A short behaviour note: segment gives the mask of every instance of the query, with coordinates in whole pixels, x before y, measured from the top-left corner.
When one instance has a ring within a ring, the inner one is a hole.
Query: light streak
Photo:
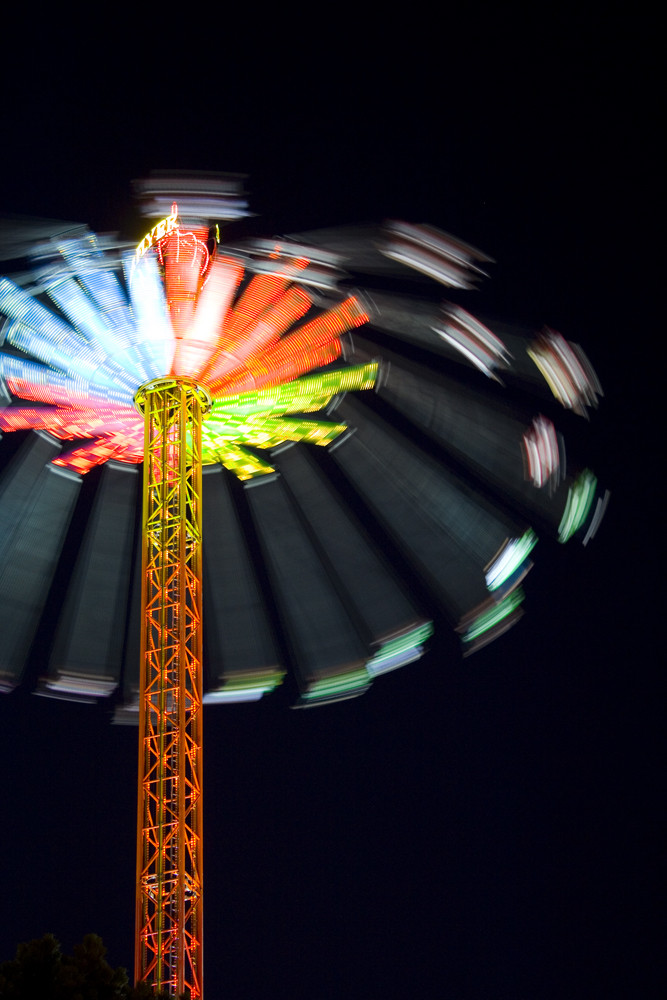
[[[559,540],[562,544],[567,541],[582,527],[586,520],[592,505],[598,480],[590,470],[584,470],[570,488],[564,512],[558,530]]]
[[[532,529],[528,529],[521,538],[509,540],[500,553],[486,571],[486,581],[488,589],[493,591],[499,588],[523,566],[527,572],[525,565],[528,556],[537,543],[537,537]]]

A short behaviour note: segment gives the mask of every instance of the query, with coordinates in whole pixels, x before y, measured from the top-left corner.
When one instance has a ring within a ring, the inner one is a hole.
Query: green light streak
[[[273,448],[287,441],[304,441],[323,446],[327,445],[347,429],[345,425],[325,421],[293,420],[283,418],[265,417],[261,415],[244,424],[230,427],[224,425],[219,429],[209,426],[203,436],[202,448],[205,462],[207,451],[223,448],[231,442],[235,442],[262,448]]]
[[[246,450],[243,445],[267,449],[274,448],[287,442],[303,441],[325,447],[346,430],[346,425],[323,420],[289,419],[284,415],[317,411],[328,405],[337,393],[368,389],[374,387],[379,365],[375,362],[303,377],[274,387],[216,399],[202,423],[202,459],[205,464],[221,463],[241,479],[247,479],[275,471],[273,467]]]
[[[522,602],[524,598],[522,587],[518,587],[495,606],[479,615],[467,629],[463,635],[463,642],[472,642],[507,618]]]
[[[515,573],[526,559],[537,543],[538,539],[532,528],[528,528],[521,538],[513,540],[501,553],[498,559],[494,561],[487,574],[487,586],[490,591],[496,590]],[[499,573],[489,581],[489,576],[494,571],[494,567],[498,567],[495,572]]]
[[[423,651],[421,646],[433,633],[433,622],[427,622],[394,639],[388,641],[383,644],[378,652],[367,664],[367,669],[372,676],[405,664],[419,658]]]
[[[241,480],[245,480],[274,472],[274,467],[243,448],[230,444],[225,445],[202,456],[204,464],[220,463],[226,468],[233,473]]]
[[[310,412],[327,404],[334,395],[342,392],[363,390],[373,388],[377,379],[378,362],[339,369],[302,377],[277,386],[219,398],[215,400],[205,423],[221,412],[233,411],[237,413],[261,412],[282,414],[290,412]]]
[[[585,522],[595,495],[597,480],[594,474],[588,469],[582,472],[569,490],[565,509],[558,529],[560,542],[565,544]]]
[[[248,673],[242,673],[226,681],[223,688],[209,692],[209,701],[221,702],[228,701],[232,702],[242,700],[254,700],[272,691],[281,684],[284,677],[284,671],[275,670],[266,672]]]
[[[334,700],[352,696],[361,693],[370,686],[370,678],[365,666],[340,675],[316,680],[311,682],[308,691],[300,695],[300,702],[305,703],[323,700]]]

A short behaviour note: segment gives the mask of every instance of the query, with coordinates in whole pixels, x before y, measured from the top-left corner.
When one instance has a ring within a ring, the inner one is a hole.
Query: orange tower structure
[[[200,1000],[203,991],[202,752],[202,417],[211,407],[211,394],[187,378],[166,376],[142,385],[133,399],[144,420],[142,535],[141,643],[139,735],[135,969],[135,982],[148,981],[159,991]],[[159,257],[172,327],[178,342],[186,335],[210,262],[205,229],[179,229],[175,203],[170,217],[159,223],[137,248],[137,262],[153,246]]]
[[[141,654],[135,979],[151,981],[159,990],[173,990],[178,997],[187,989],[192,999],[202,996],[202,709],[201,418],[212,402],[205,391],[183,381],[164,377],[140,388],[135,401],[144,414],[145,430],[143,500],[142,607],[143,628]]]
[[[134,404],[143,418],[142,629],[140,676],[135,978],[173,996],[201,1000],[203,993],[202,792],[202,419],[214,402],[206,385],[217,391],[221,368],[238,377],[239,346],[231,347],[231,334],[221,347],[194,322],[199,298],[213,270],[218,269],[212,283],[220,325],[233,327],[246,312],[228,313],[229,301],[242,273],[236,260],[215,258],[215,241],[201,224],[181,225],[175,203],[170,216],[158,223],[137,248],[134,281],[150,286],[157,262],[174,342],[169,374],[143,383],[135,393]],[[249,376],[253,385],[278,383],[287,375],[303,371],[340,354],[339,334],[368,318],[352,299],[304,329],[294,335],[296,343],[267,370],[252,344],[249,362],[261,366]],[[248,293],[259,313],[277,297],[296,297],[297,316],[311,304],[302,291],[289,291],[289,278],[268,276],[257,278],[261,287]],[[331,424],[322,430],[313,425],[284,432],[324,440],[344,427]],[[359,384],[374,384],[375,365]],[[288,327],[293,317],[290,312],[279,321]],[[278,339],[273,325],[267,325],[272,339]],[[221,271],[226,292],[221,294]]]

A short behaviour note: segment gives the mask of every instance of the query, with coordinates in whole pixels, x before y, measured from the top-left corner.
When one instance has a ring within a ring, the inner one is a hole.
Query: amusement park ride
[[[7,691],[18,685],[77,502],[83,475],[107,462],[63,607],[41,693],[82,700],[116,698],[116,720],[139,722],[139,792],[137,845],[136,978],[171,994],[202,998],[202,704],[255,700],[278,685],[285,674],[273,635],[277,623],[297,681],[300,706],[318,705],[363,693],[377,675],[419,658],[433,626],[363,528],[364,518],[376,520],[402,558],[412,565],[461,635],[465,656],[517,621],[537,528],[588,543],[607,504],[590,470],[568,474],[562,439],[547,415],[525,416],[523,399],[548,411],[548,391],[560,405],[584,416],[601,391],[584,351],[549,329],[527,337],[510,328],[482,324],[457,303],[435,301],[432,288],[443,285],[454,298],[482,276],[483,253],[431,227],[394,223],[374,232],[343,228],[278,240],[220,241],[218,224],[247,215],[239,180],[221,176],[156,177],[139,185],[145,216],[161,219],[132,251],[81,228],[53,230],[29,247],[30,269],[0,280],[0,390],[2,431],[33,431],[0,479],[0,683]],[[131,579],[137,465],[143,464],[140,586]],[[204,690],[202,601],[210,618],[206,691]],[[263,557],[270,594],[257,581],[250,550]],[[140,591],[141,627],[124,613],[135,590]],[[304,444],[324,446],[326,457],[315,461]],[[134,633],[141,634],[138,675],[132,650]],[[341,499],[348,490],[355,496],[354,510]],[[514,397],[511,411],[504,398],[506,382]],[[77,442],[62,454],[60,441]]]

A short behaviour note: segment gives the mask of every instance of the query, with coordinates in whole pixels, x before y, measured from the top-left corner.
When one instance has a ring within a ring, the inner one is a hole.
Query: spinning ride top
[[[237,182],[208,181],[181,191],[181,216],[175,203],[134,251],[122,254],[88,232],[57,233],[34,249],[28,287],[0,278],[0,311],[4,316],[0,372],[9,402],[0,415],[3,430],[36,430],[0,482],[1,620],[6,638],[0,675],[7,689],[15,685],[39,622],[84,474],[107,462],[62,613],[41,693],[87,700],[117,694],[122,662],[128,658],[116,718],[138,717],[140,729],[136,977],[167,991],[202,996],[201,725],[203,702],[251,700],[276,687],[284,673],[270,627],[277,624],[297,676],[300,705],[323,704],[366,691],[374,676],[419,658],[432,622],[369,540],[363,521],[370,517],[425,582],[462,636],[465,653],[478,648],[516,622],[537,533],[522,520],[526,512],[565,541],[577,532],[586,543],[596,530],[606,503],[591,472],[567,476],[562,441],[548,416],[527,421],[471,382],[472,373],[500,392],[505,378],[530,395],[541,380],[561,405],[584,414],[601,390],[583,351],[551,330],[527,337],[482,324],[457,303],[436,303],[431,295],[387,291],[387,277],[418,273],[454,291],[472,287],[486,258],[475,249],[430,227],[394,223],[374,234],[343,229],[225,247],[203,217],[236,218],[245,211]],[[133,468],[144,466],[141,530],[141,671],[137,677],[118,616],[132,590]],[[224,664],[203,688],[202,593],[206,577],[211,661]],[[250,550],[264,557],[273,617],[254,574]],[[342,394],[373,387],[379,404],[368,406]],[[302,443],[330,446],[326,463],[313,463]],[[355,492],[354,511],[347,507],[327,471]],[[352,294],[343,266],[366,286]],[[247,485],[234,493],[223,469]],[[60,439],[84,442],[60,455]],[[386,420],[388,408],[400,416],[401,430]],[[423,450],[406,433],[405,422],[422,438]]]

